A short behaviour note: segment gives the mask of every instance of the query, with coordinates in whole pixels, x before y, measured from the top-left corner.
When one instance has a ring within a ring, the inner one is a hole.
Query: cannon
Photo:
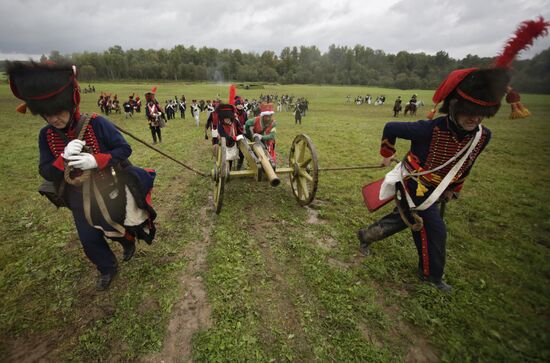
[[[118,130],[196,174],[203,177],[210,177],[213,181],[214,202],[216,215],[221,212],[225,183],[234,178],[252,177],[258,181],[268,180],[271,186],[276,187],[281,183],[278,174],[289,174],[291,189],[298,203],[302,206],[306,206],[314,201],[317,190],[319,172],[370,169],[380,169],[386,167],[382,165],[368,165],[319,168],[316,149],[308,135],[300,134],[295,137],[292,143],[289,155],[289,167],[277,168],[271,159],[265,147],[259,140],[251,141],[245,138],[237,141],[236,145],[246,158],[248,166],[247,170],[230,170],[227,154],[228,150],[225,138],[220,138],[217,150],[216,159],[210,174],[196,169],[158,149],[118,126],[114,125]],[[396,158],[392,162],[400,162]]]
[[[277,167],[270,157],[264,145],[258,140],[251,141],[245,138],[236,142],[236,146],[243,154],[248,166],[246,170],[231,170],[228,158],[228,149],[225,138],[220,138],[215,162],[211,173],[211,177],[214,183],[213,190],[215,211],[218,215],[222,209],[225,184],[235,178],[253,178],[257,181],[267,180],[272,187],[277,187],[281,181],[278,175],[289,174],[291,189],[298,203],[303,206],[309,205],[314,200],[318,185],[318,176],[319,170],[316,150],[309,136],[300,133],[294,139],[290,149],[288,167]]]

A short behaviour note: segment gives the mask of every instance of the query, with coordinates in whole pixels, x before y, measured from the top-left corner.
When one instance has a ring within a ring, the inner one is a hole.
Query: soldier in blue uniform
[[[440,199],[449,200],[459,192],[475,161],[491,139],[491,131],[480,124],[483,119],[494,116],[500,107],[509,79],[507,70],[501,68],[485,69],[471,69],[453,71],[439,88],[434,97],[435,102],[443,101],[443,105],[439,110],[444,116],[435,119],[413,122],[389,122],[384,128],[380,153],[383,158],[383,164],[388,165],[396,152],[396,140],[399,138],[411,141],[410,148],[402,162],[386,176],[382,191],[395,188],[399,206],[380,220],[372,224],[366,229],[360,229],[358,233],[361,248],[364,253],[373,242],[386,238],[410,226],[419,257],[418,267],[420,277],[435,284],[440,289],[450,292],[451,286],[442,281],[445,266],[446,248],[446,226],[438,208]]]
[[[35,115],[41,116],[47,123],[39,132],[39,149],[40,153],[39,170],[40,175],[55,186],[55,196],[58,206],[67,206],[72,212],[77,231],[86,255],[99,271],[97,290],[107,290],[117,272],[117,260],[104,237],[117,241],[123,246],[123,261],[130,261],[135,251],[136,238],[151,243],[155,234],[154,221],[156,214],[150,203],[151,191],[155,175],[154,170],[145,170],[131,165],[128,160],[132,150],[120,133],[107,119],[96,115],[81,115],[79,110],[80,96],[75,67],[70,65],[18,62],[7,62],[7,70],[13,95],[26,102],[17,109],[23,113],[28,108]]]
[[[421,279],[431,282],[441,290],[449,291],[453,288],[443,281],[446,253],[446,227],[439,208],[439,201],[449,201],[457,195],[477,158],[490,141],[491,131],[480,124],[483,119],[494,116],[499,109],[510,80],[509,69],[518,52],[532,44],[533,39],[546,34],[550,24],[541,17],[535,21],[524,21],[501,53],[494,61],[491,68],[484,69],[474,68],[462,69],[451,72],[438,88],[433,97],[434,104],[443,103],[439,111],[445,115],[432,121],[435,111],[435,106],[427,120],[413,122],[389,122],[384,128],[380,153],[383,158],[382,163],[388,166],[396,153],[396,142],[398,138],[410,140],[410,149],[402,161],[385,178],[380,188],[378,199],[382,201],[394,196],[398,207],[394,211],[368,227],[358,231],[361,251],[366,252],[372,243],[390,236],[410,226],[419,257],[418,267]]]

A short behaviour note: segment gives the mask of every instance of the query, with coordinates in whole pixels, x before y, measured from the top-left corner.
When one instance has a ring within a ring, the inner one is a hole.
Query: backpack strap
[[[89,179],[91,175],[91,170],[87,170],[83,171],[81,175],[73,178],[70,174],[73,170],[73,168],[68,166],[68,162],[65,162],[64,174],[64,178],[66,182],[72,185],[81,185],[84,181]],[[75,128],[75,132],[79,140],[83,140],[88,125],[91,119],[88,115],[82,115],[80,119]]]

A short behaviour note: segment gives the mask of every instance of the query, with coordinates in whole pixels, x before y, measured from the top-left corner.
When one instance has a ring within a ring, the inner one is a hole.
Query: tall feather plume
[[[494,67],[505,68],[509,68],[512,62],[518,53],[532,45],[535,38],[546,35],[548,32],[549,22],[545,22],[542,16],[535,20],[523,21],[516,31],[513,37],[508,40],[503,51],[495,60],[493,64]]]
[[[236,104],[235,103],[236,87],[234,84],[231,84],[229,90],[229,98],[228,103],[232,105]]]

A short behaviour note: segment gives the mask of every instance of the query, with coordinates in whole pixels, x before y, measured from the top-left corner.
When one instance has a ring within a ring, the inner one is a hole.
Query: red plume
[[[236,90],[236,86],[233,84],[231,84],[229,90],[229,104],[234,105],[235,101]]]
[[[152,87],[151,92],[151,93],[155,94],[157,90],[157,88],[156,86]]]
[[[534,39],[540,36],[543,36],[547,34],[550,23],[544,21],[543,17],[539,17],[538,20],[523,21],[516,31],[513,37],[508,40],[502,53],[497,57],[493,63],[494,67],[509,68],[512,62],[518,53],[532,45]]]

